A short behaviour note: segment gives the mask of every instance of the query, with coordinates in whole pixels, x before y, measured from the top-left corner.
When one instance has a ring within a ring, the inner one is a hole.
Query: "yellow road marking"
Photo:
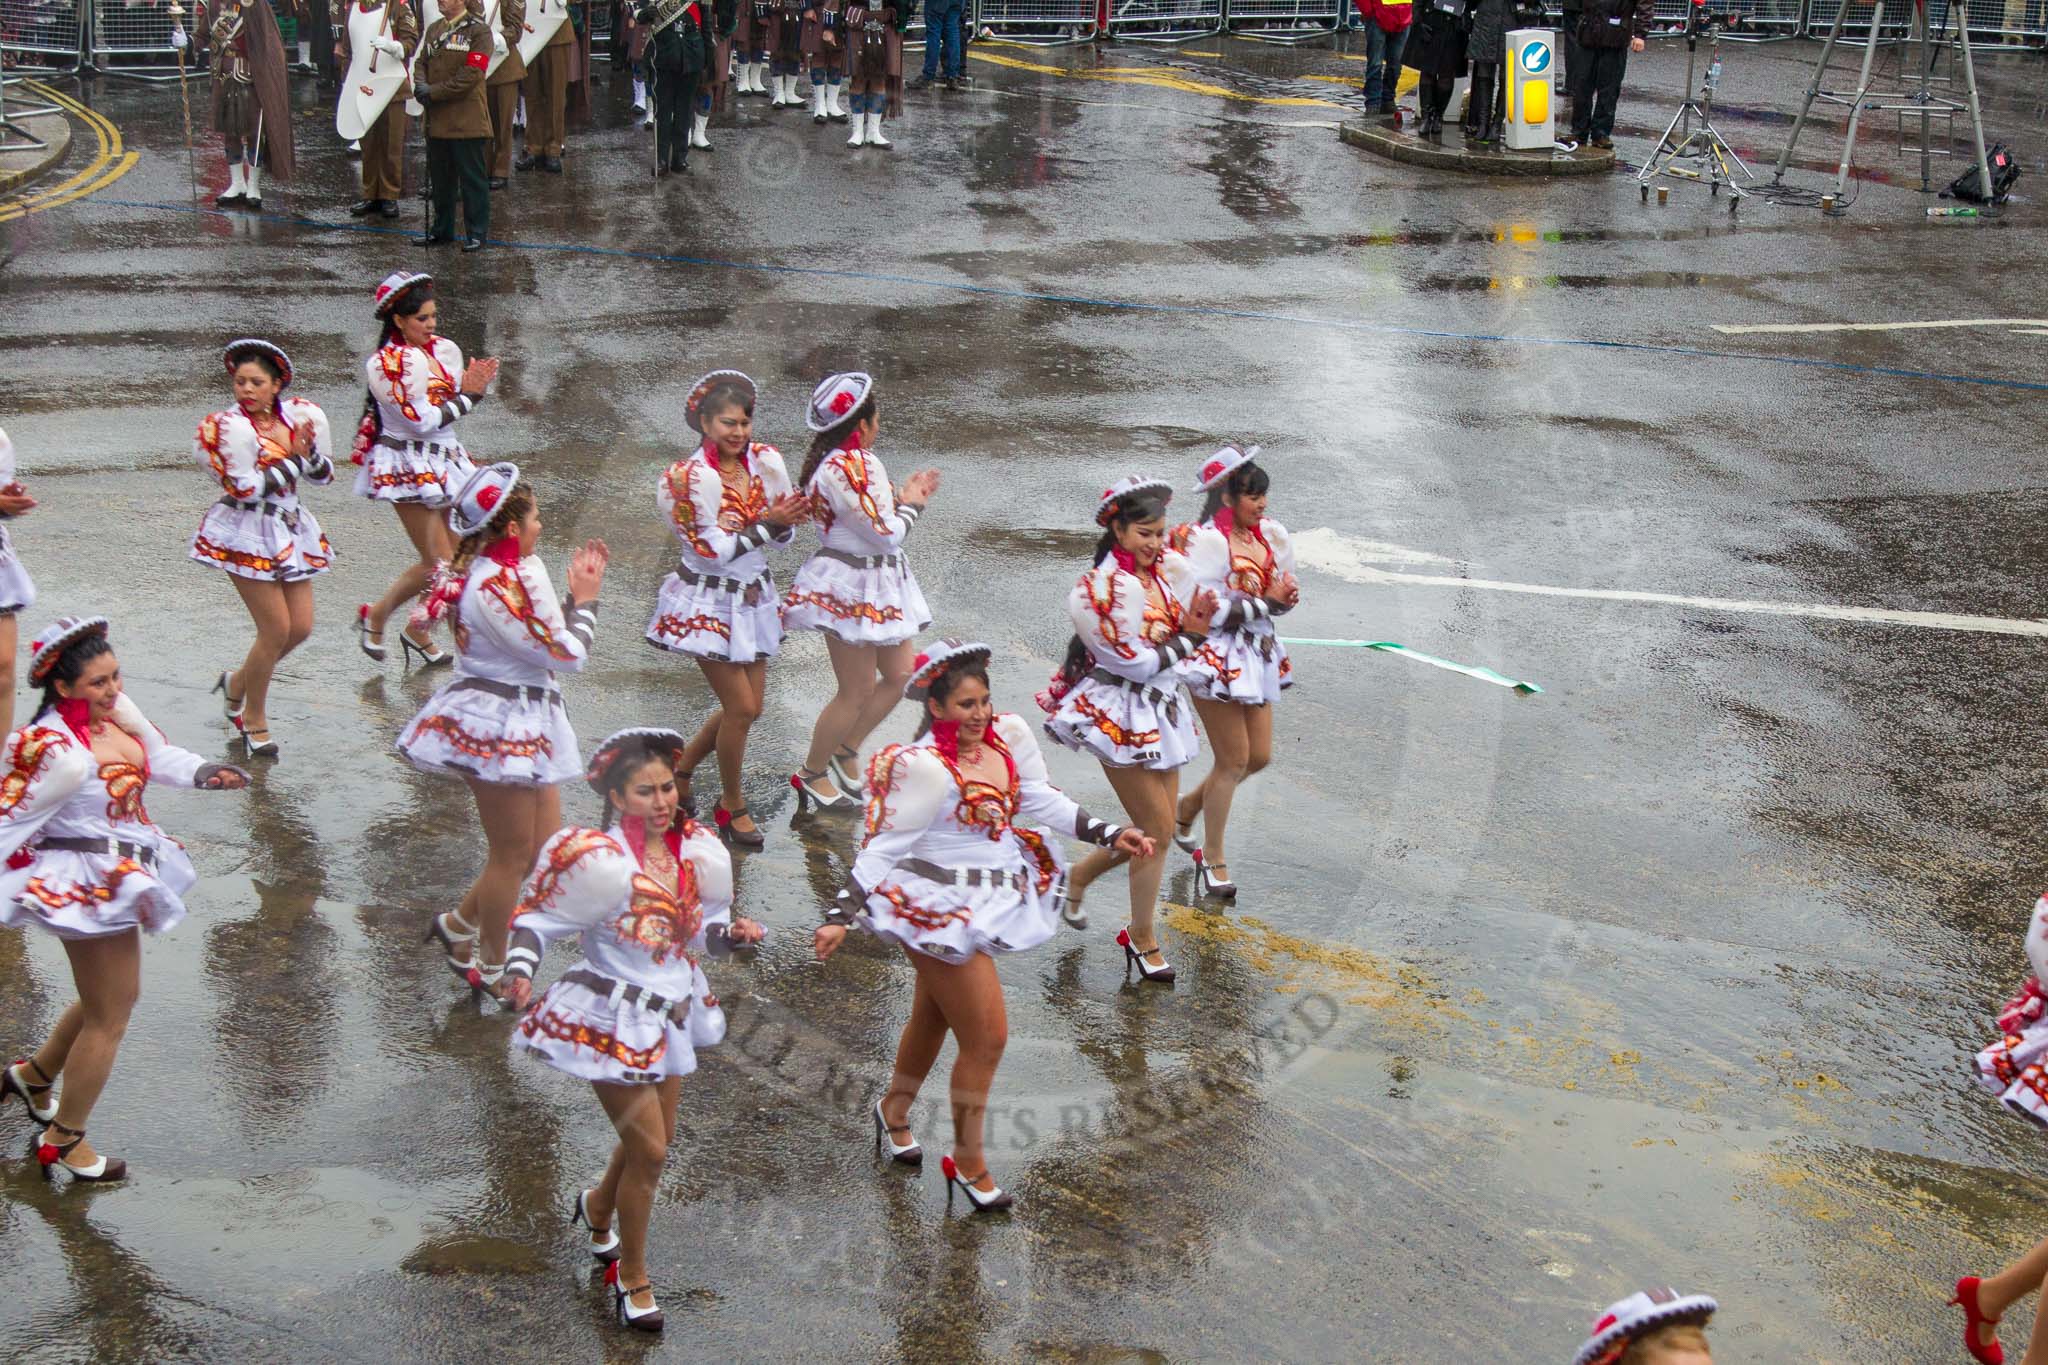
[[[84,122],[94,133],[98,146],[94,158],[83,168],[57,185],[0,203],[0,223],[65,205],[108,186],[132,169],[140,157],[134,151],[124,151],[120,131],[110,120],[38,81],[24,81],[20,84]]]
[[[968,55],[976,60],[1010,68],[1070,78],[1149,86],[1244,103],[1278,107],[1309,107],[1345,109],[1350,106],[1311,97],[1274,97],[1253,95],[1190,79],[1151,67],[1080,70],[1042,64],[986,52],[972,51]]]

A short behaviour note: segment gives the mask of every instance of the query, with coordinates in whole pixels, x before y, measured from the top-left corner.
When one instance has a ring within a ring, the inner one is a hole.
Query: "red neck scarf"
[[[60,719],[81,741],[90,744],[88,726],[90,714],[90,704],[85,698],[60,698],[54,708]]]
[[[1212,524],[1228,539],[1233,532],[1235,524],[1234,511],[1232,507],[1226,503],[1219,508],[1212,520]]]
[[[930,731],[934,746],[949,763],[957,763],[959,756],[959,737],[960,721],[934,721]]]
[[[624,817],[621,822],[621,830],[637,863],[644,867],[647,842],[647,827],[643,817]],[[679,868],[682,861],[680,852],[681,834],[679,829],[672,827],[665,832],[664,839]]]
[[[723,479],[721,455],[715,444],[707,438],[700,448],[700,452],[708,466]],[[743,471],[751,475],[750,447],[743,450],[739,458]]]
[[[1134,556],[1119,546],[1113,548],[1111,552],[1114,561],[1121,571],[1135,575],[1139,573]]]
[[[520,563],[521,557],[517,536],[508,534],[486,547],[483,552],[487,558],[504,567],[515,567]]]

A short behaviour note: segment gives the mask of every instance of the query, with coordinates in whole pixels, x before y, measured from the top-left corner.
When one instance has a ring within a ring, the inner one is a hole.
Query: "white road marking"
[[[1876,323],[1796,323],[1741,325],[1714,325],[1713,330],[1728,335],[1787,333],[1819,333],[1849,331],[1890,331],[1996,327],[2019,328],[2048,328],[2048,319],[2009,318],[2005,319],[1968,319],[1930,320]]]
[[[1593,600],[1676,606],[1705,610],[1893,625],[1939,630],[2048,638],[2048,619],[2007,618],[1922,611],[1709,597],[1636,590],[1569,587],[1373,568],[1373,563],[1456,563],[1444,557],[1405,547],[1347,537],[1329,528],[1315,528],[1294,537],[1299,565],[1359,584],[1396,587],[1435,587]]]

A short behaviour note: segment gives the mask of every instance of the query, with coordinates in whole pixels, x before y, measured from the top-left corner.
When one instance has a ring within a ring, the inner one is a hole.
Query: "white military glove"
[[[493,30],[494,55],[503,56],[507,54],[509,49],[502,32]]]
[[[377,35],[370,40],[369,46],[375,51],[401,59],[405,56],[405,50],[402,44],[395,39],[385,35]]]
[[[171,32],[170,39],[171,46],[175,49],[182,50],[188,46],[189,39],[182,27],[174,27]]]

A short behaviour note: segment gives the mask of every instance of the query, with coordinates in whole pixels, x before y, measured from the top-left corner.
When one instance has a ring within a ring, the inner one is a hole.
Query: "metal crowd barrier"
[[[1326,37],[1337,31],[1349,0],[1226,0],[1225,26],[1239,36],[1280,43],[1298,43]]]
[[[169,0],[91,0],[90,51],[94,67],[107,73],[154,81],[174,81],[178,79],[177,54],[169,38],[175,23],[167,11]],[[203,22],[196,4],[185,4],[187,25]],[[288,66],[294,55],[288,42],[286,53]],[[187,61],[189,70],[195,49],[187,49]]]
[[[1967,0],[1962,12],[1967,16],[1973,46],[1996,48],[1999,44],[2028,47],[2048,46],[2048,0]],[[1841,0],[1809,0],[1809,12],[1804,31],[1808,37],[1824,39],[1841,7]],[[1851,0],[1849,14],[1843,25],[1844,41],[1858,45],[1867,40],[1870,28],[1868,0]],[[1910,35],[1912,10],[1903,4],[1895,8],[1888,0],[1884,40],[1903,39]],[[1952,41],[1954,21],[1950,0],[1928,0],[1929,25]]]
[[[1180,42],[1216,34],[1222,30],[1225,22],[1225,0],[1110,0],[1107,33],[1114,40],[1149,42]]]
[[[83,49],[81,0],[0,0],[0,58],[13,70],[30,71],[71,72],[81,67]]]
[[[1778,41],[1799,36],[1807,26],[1806,0],[1711,0],[1707,11],[1722,23],[1720,35],[1723,41],[1750,42]],[[1681,36],[1688,22],[1690,6],[1687,0],[1653,0],[1653,18],[1655,29],[1663,36]]]
[[[1049,46],[1083,42],[1094,39],[1097,32],[1097,0],[979,0],[973,20],[976,35],[985,29],[1006,40]]]

